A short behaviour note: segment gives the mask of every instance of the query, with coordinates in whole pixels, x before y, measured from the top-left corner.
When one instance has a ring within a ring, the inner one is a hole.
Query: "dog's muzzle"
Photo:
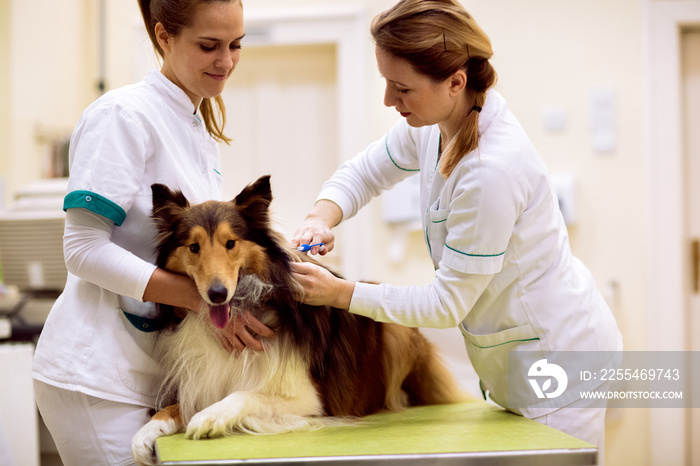
[[[209,314],[213,324],[218,328],[222,329],[227,325],[231,317],[231,308],[230,303],[226,301],[228,297],[228,291],[226,287],[219,284],[217,284],[210,287],[207,292],[210,302],[214,303],[209,309]]]

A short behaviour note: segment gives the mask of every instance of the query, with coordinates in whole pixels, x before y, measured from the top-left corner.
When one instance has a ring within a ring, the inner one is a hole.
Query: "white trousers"
[[[73,391],[65,390],[34,380],[35,397],[40,413],[55,443],[64,466],[134,465],[131,451],[131,440],[134,434],[150,420],[152,413],[151,408],[105,400]]]
[[[14,461],[10,451],[9,447],[1,417],[0,420],[0,466],[14,466]]]
[[[598,448],[598,465],[604,465],[605,417],[606,407],[599,407],[601,400],[580,399],[573,403],[548,414],[531,418],[536,421],[563,432],[594,445]]]

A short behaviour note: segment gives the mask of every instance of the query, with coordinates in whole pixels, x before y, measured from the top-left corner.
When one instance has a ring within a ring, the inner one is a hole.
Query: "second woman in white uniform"
[[[312,264],[295,264],[296,277],[304,287],[308,304],[330,304],[376,320],[416,327],[459,328],[463,334],[468,354],[481,382],[482,390],[501,406],[564,431],[603,448],[605,408],[583,401],[575,390],[560,400],[566,408],[547,408],[509,403],[508,382],[508,356],[510,351],[535,351],[543,355],[564,351],[620,351],[623,345],[614,317],[601,296],[589,271],[570,251],[567,233],[546,167],[501,95],[492,89],[497,76],[488,61],[492,54],[489,39],[457,1],[405,0],[375,18],[372,27],[379,70],[386,81],[385,105],[395,107],[403,117],[383,138],[340,167],[324,185],[317,202],[293,238],[293,245],[326,243],[311,250],[325,255],[335,244],[331,228],[354,214],[372,198],[410,175],[420,176],[422,217],[426,244],[435,268],[435,277],[429,285],[412,287],[369,284],[338,279]]]

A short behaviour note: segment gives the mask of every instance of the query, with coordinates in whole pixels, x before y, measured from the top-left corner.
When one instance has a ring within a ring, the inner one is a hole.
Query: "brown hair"
[[[197,7],[201,4],[207,4],[217,2],[238,2],[242,0],[139,0],[139,5],[145,26],[155,51],[163,59],[164,52],[158,43],[155,33],[155,25],[160,22],[169,35],[174,36],[180,33],[182,29],[188,27]],[[222,133],[226,123],[226,114],[224,102],[220,94],[213,99],[203,98],[199,108],[202,118],[207,130],[212,137],[219,142],[230,143],[231,139]]]
[[[489,38],[457,0],[401,0],[393,7],[375,17],[371,25],[371,33],[377,47],[394,56],[407,60],[417,72],[427,76],[436,82],[442,82],[461,69],[467,73],[467,83],[465,92],[474,92],[476,110],[472,110],[464,120],[462,128],[445,149],[440,161],[440,171],[445,177],[449,176],[462,157],[478,147],[479,134],[478,129],[479,112],[485,101],[486,91],[495,84],[497,76],[489,61],[493,53]]]

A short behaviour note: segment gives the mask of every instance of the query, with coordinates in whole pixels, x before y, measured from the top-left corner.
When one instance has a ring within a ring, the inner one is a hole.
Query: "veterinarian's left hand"
[[[258,320],[249,311],[244,311],[243,314],[236,314],[225,328],[220,331],[220,339],[225,349],[232,353],[234,349],[240,352],[244,350],[246,347],[256,351],[263,351],[264,347],[261,341],[254,337],[251,333],[251,331],[262,337],[270,338],[275,335],[273,331]]]
[[[304,294],[303,303],[318,306],[327,305],[341,309],[348,309],[351,301],[354,290],[355,283],[334,276],[331,272],[324,268],[314,264],[305,262],[301,263],[291,263],[292,270],[294,277],[304,289]]]

